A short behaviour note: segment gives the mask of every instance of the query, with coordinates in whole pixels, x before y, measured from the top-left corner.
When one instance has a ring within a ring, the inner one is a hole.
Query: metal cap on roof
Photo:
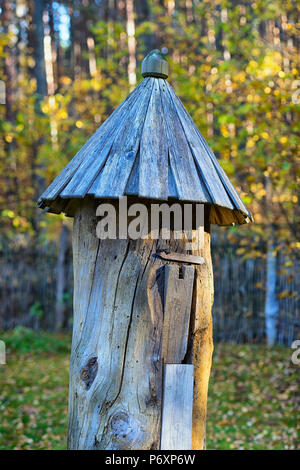
[[[210,204],[210,222],[220,225],[243,224],[253,220],[251,214],[246,207],[187,111],[169,83],[160,76],[155,74],[167,75],[166,62],[160,51],[154,50],[144,60],[142,68],[145,78],[130,94],[90,138],[42,195],[39,200],[39,206],[53,213],[63,212],[70,216],[74,215],[74,207],[80,198],[93,197],[97,199],[112,199],[128,195],[149,200],[167,201],[174,200]]]
[[[146,56],[142,62],[141,70],[143,77],[148,77],[167,78],[169,73],[169,65],[163,54],[157,49],[154,49]]]

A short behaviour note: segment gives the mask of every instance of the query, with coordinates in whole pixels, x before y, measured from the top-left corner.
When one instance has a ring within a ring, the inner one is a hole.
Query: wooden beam
[[[194,278],[194,266],[182,266],[180,271],[179,265],[165,265],[165,290],[164,315],[163,338],[162,355],[164,363],[181,363],[186,353],[188,337],[193,290]]]
[[[168,253],[162,252],[157,254],[159,257],[165,260],[170,261],[180,262],[199,265],[204,263],[204,258],[200,256],[191,255],[183,253]]]
[[[161,445],[161,450],[191,450],[192,434],[193,389],[193,372],[194,366],[191,364],[168,364],[164,366],[164,392],[163,397],[162,420]]]

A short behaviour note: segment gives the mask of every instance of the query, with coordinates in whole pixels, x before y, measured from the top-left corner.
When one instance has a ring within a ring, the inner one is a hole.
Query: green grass
[[[66,449],[67,412],[68,386],[68,376],[70,341],[70,336],[55,335],[43,333],[34,333],[30,330],[24,329],[19,329],[11,333],[0,335],[7,345],[7,364],[0,367],[0,449]]]
[[[299,418],[299,368],[290,362],[291,350],[287,348],[269,348],[261,346],[218,345],[215,349],[212,374],[210,383],[207,428],[207,449],[292,449],[299,448],[299,439],[297,435],[297,422]],[[8,350],[6,366],[0,366],[0,449],[66,449],[68,378],[68,369],[70,342],[70,336],[35,333],[24,328],[9,333],[1,334],[0,338],[5,340]]]

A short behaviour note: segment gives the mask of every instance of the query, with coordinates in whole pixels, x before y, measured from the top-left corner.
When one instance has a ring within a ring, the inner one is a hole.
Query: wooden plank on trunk
[[[163,338],[162,355],[165,363],[178,363],[182,362],[186,353],[188,337],[194,278],[194,266],[182,266],[181,279],[178,265],[165,265],[165,294],[164,315]]]
[[[192,430],[193,394],[193,372],[194,366],[191,364],[168,364],[164,366],[164,388],[163,397],[162,420],[161,443],[161,450],[191,450]]]

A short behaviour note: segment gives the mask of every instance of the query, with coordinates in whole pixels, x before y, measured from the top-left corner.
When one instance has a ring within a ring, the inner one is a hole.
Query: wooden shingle
[[[99,199],[114,199],[122,196],[129,195],[144,199],[162,201],[175,200],[208,204],[212,206],[211,215],[211,223],[226,225],[247,223],[252,220],[251,214],[245,206],[215,156],[169,83],[165,79],[147,76],[99,128],[40,197],[38,202],[40,207],[54,213],[64,212],[68,215],[72,215],[70,208],[72,199],[79,200],[87,196]]]

